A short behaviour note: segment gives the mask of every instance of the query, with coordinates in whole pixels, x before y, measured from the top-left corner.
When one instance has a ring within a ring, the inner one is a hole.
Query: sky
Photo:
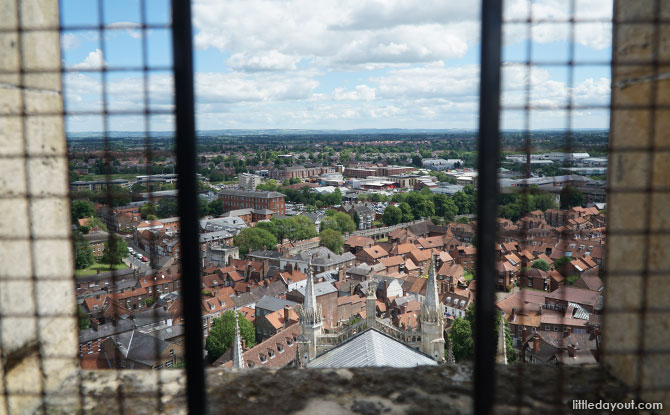
[[[468,0],[193,0],[194,53],[196,96],[196,123],[199,130],[228,129],[353,129],[362,128],[477,129],[478,115],[480,33],[478,1]],[[563,109],[572,94],[575,106],[605,106],[609,103],[610,85],[611,29],[612,0],[575,0],[574,18],[586,20],[572,28],[562,21],[570,17],[569,0],[505,0],[504,17],[517,22],[532,17],[543,21],[535,24],[506,23],[503,30],[502,104],[501,129],[608,128],[609,110],[600,108],[579,108],[568,115]],[[145,97],[150,110],[158,112],[146,121],[142,115],[109,116],[105,125],[101,116],[70,115],[66,122],[68,132],[103,131],[169,131],[174,128],[173,103],[171,36],[169,29],[153,28],[141,33],[141,0],[103,0],[102,17],[94,0],[61,0],[61,22],[64,27],[105,24],[105,35],[86,30],[64,30],[61,40],[63,65],[71,70],[63,79],[66,110],[71,111],[101,111],[106,104],[109,110],[145,111]],[[145,0],[146,23],[161,25],[170,24],[169,0]],[[103,97],[103,79],[97,68],[142,68],[145,64],[152,69],[146,76],[140,71],[110,71],[106,77],[106,101]],[[566,65],[572,49],[577,64],[572,73]],[[539,108],[526,113],[518,108],[528,101]],[[536,64],[529,66],[521,64],[529,59]]]

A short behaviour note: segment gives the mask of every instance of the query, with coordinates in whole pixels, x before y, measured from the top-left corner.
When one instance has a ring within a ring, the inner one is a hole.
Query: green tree
[[[337,254],[341,254],[344,243],[344,241],[341,233],[335,230],[331,229],[326,229],[320,233],[320,245],[324,246],[332,251]]]
[[[513,346],[508,321],[503,321],[506,347],[507,352],[506,353],[508,363],[516,361],[517,357],[516,349]],[[474,303],[472,303],[466,310],[466,315],[465,319],[470,323],[471,333],[474,334],[474,328],[476,324],[476,313]],[[501,312],[495,312],[494,328],[493,338],[497,346],[499,333],[500,321],[503,317]],[[474,346],[474,336],[471,344]]]
[[[543,212],[549,209],[554,209],[558,207],[555,201],[554,195],[548,192],[543,192],[533,196],[534,198],[535,209],[541,210]]]
[[[473,335],[470,322],[462,317],[457,317],[452,324],[448,337],[451,345],[453,354],[456,361],[470,360],[473,356],[474,350],[474,344]]]
[[[155,209],[155,215],[160,218],[164,218],[173,217],[177,215],[178,206],[176,200],[171,198],[162,198],[158,203]]]
[[[382,217],[382,221],[386,226],[390,226],[395,225],[401,223],[403,214],[400,208],[389,204],[386,208]]]
[[[421,198],[418,202],[413,208],[413,215],[415,219],[417,219],[434,216],[435,214],[435,210],[434,205],[432,201],[425,198]]]
[[[422,165],[422,159],[421,155],[417,154],[412,156],[412,165],[413,165],[417,167],[421,167]]]
[[[274,249],[277,244],[277,238],[267,230],[261,228],[256,227],[252,228],[246,228],[233,238],[234,245],[239,247],[241,255],[245,256],[250,252],[260,249]]]
[[[210,361],[214,361],[233,345],[235,330],[235,316],[234,311],[225,311],[220,318],[214,318],[210,332],[206,340],[206,348]],[[246,319],[241,313],[238,313],[238,324],[241,336],[245,341],[247,348],[255,346],[255,330],[253,324]]]
[[[94,263],[93,251],[88,242],[84,239],[83,239],[79,233],[75,233],[74,236],[75,263],[75,269],[84,269],[90,266]]]
[[[469,194],[464,191],[460,191],[455,193],[452,199],[454,203],[458,209],[458,214],[470,214],[474,212],[475,205],[474,202],[474,198],[472,194]]]
[[[80,330],[84,330],[90,328],[91,324],[90,320],[87,313],[85,312],[81,306],[82,305],[78,305],[77,307],[78,321],[79,328]]]
[[[83,226],[79,226],[78,230],[83,234],[88,234],[90,232],[90,228],[88,226],[82,225]]]
[[[126,242],[121,238],[117,235],[111,234],[106,244],[103,252],[102,261],[103,263],[113,265],[122,263],[122,259],[128,256],[128,248]]]
[[[531,267],[537,269],[539,269],[543,271],[548,271],[550,270],[550,266],[548,262],[546,260],[542,259],[538,259],[533,262],[533,263]]]
[[[218,216],[223,214],[224,212],[224,208],[223,203],[221,200],[217,199],[209,203],[210,214],[211,213]]]
[[[356,224],[350,215],[343,212],[336,211],[326,216],[322,221],[320,227],[321,230],[332,229],[338,232],[343,233],[349,233],[353,232],[357,228]]]
[[[156,205],[153,203],[149,202],[145,204],[140,208],[140,213],[141,215],[144,219],[148,219],[148,215],[152,215],[156,216]]]
[[[72,217],[73,221],[75,221],[82,218],[94,216],[95,212],[95,208],[93,203],[89,201],[81,200],[75,200],[72,204],[71,211],[72,209]]]
[[[560,195],[560,209],[569,209],[576,206],[582,206],[584,203],[584,194],[576,188],[572,186],[566,186],[561,190]]]

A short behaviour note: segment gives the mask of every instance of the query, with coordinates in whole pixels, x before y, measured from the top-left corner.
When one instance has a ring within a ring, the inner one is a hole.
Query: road
[[[135,257],[129,254],[123,261],[130,267],[138,270],[140,274],[145,274],[152,270],[148,262],[147,263],[143,262]],[[135,252],[139,252],[145,256],[145,257],[149,258],[149,254],[139,248],[133,243],[131,239],[127,239],[126,242],[129,248],[134,248]]]

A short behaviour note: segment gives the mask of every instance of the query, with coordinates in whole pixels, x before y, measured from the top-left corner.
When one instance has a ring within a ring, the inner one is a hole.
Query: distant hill
[[[466,129],[410,129],[391,128],[387,129],[362,129],[340,130],[320,130],[298,129],[234,129],[212,130],[200,130],[195,133],[200,137],[225,136],[233,137],[250,136],[276,136],[325,135],[367,135],[382,134],[386,135],[419,134],[475,134],[478,130]],[[143,131],[109,131],[107,137],[114,138],[143,138],[147,134]],[[68,140],[72,140],[96,138],[103,138],[103,132],[71,132],[67,134]],[[164,131],[162,132],[150,132],[149,135],[156,138],[173,138],[175,134],[171,131]],[[606,132],[608,129],[576,129],[572,132]],[[564,131],[564,129],[546,129],[544,130],[533,130],[532,133],[552,132],[554,133]],[[502,132],[521,132],[524,130],[505,130]]]

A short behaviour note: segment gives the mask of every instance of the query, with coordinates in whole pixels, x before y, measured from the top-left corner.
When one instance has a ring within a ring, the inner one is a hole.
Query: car
[[[132,254],[134,254],[134,249],[132,247],[128,247],[128,252]]]
[[[143,257],[143,255],[141,253],[137,252],[136,254],[135,252],[135,257],[138,259],[142,259]]]
[[[141,259],[143,262],[148,262],[148,259],[144,256],[142,256]]]

